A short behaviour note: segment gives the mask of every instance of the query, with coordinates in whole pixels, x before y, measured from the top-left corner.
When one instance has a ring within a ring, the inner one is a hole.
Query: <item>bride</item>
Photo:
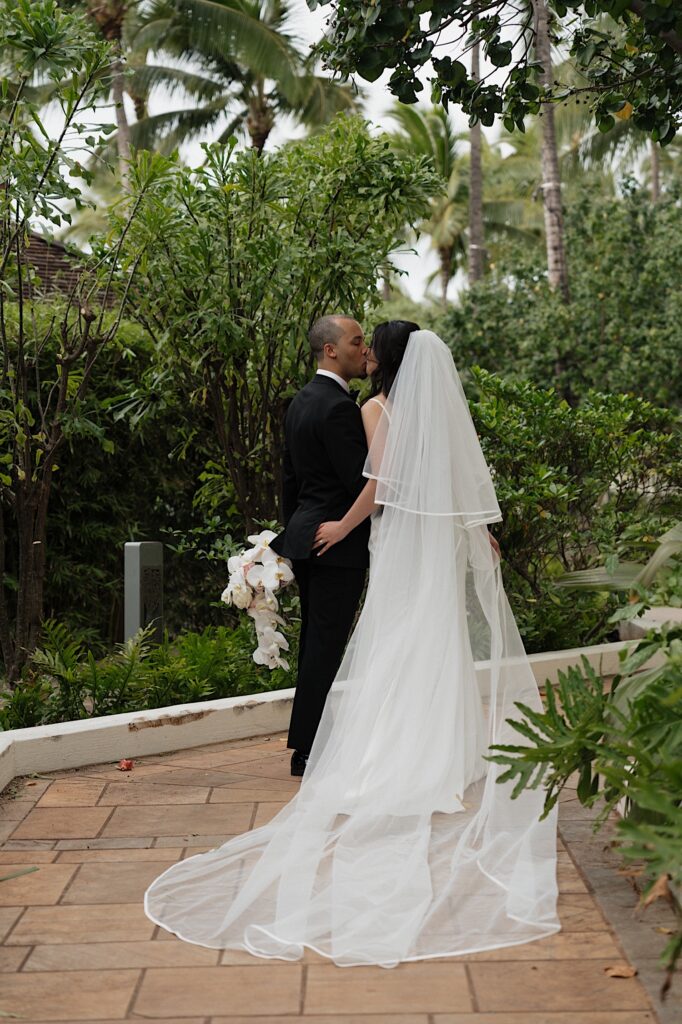
[[[498,555],[487,528],[502,517],[450,350],[435,334],[399,320],[376,328],[368,361],[374,395],[362,409],[369,444],[364,491],[341,523],[323,523],[315,540],[322,552],[372,512],[372,563],[365,602],[324,709],[298,794],[266,825],[171,866],[145,892],[146,916],[184,940],[214,948],[242,948],[259,957],[299,960],[306,946],[342,966],[372,964],[390,967],[404,961],[468,953],[535,940],[556,932],[556,808],[542,822],[543,793],[528,789],[512,800],[512,784],[497,782],[501,770],[485,757],[490,745],[516,742],[507,720],[518,714],[514,701],[541,708],[538,690],[501,583]]]

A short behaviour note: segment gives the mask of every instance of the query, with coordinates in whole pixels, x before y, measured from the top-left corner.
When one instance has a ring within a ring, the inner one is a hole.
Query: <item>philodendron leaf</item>
[[[554,582],[555,586],[563,588],[597,590],[629,590],[639,578],[645,567],[639,563],[622,561],[610,572],[603,566],[567,573],[557,577]]]
[[[652,583],[660,569],[664,567],[672,558],[682,551],[682,521],[678,523],[660,537],[657,548],[640,573],[638,580],[643,586],[648,586]]]

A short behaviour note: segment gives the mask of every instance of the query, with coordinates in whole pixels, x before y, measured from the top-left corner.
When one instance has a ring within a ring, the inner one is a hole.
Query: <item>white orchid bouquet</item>
[[[277,629],[277,625],[287,625],[278,614],[279,606],[276,593],[288,585],[294,578],[290,562],[276,554],[269,546],[276,535],[273,531],[266,530],[257,535],[250,535],[247,539],[253,546],[230,558],[228,562],[229,581],[220,598],[227,604],[244,610],[254,620],[258,645],[252,656],[255,662],[273,669],[278,667],[288,670],[290,665],[281,655],[282,650],[288,651],[289,645],[284,635]]]

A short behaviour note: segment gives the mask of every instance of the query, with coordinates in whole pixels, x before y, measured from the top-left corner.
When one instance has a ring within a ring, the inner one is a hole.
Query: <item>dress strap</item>
[[[390,415],[386,407],[386,404],[379,399],[375,395],[374,397],[369,398],[366,404],[373,402],[380,405],[387,417],[390,423]]]

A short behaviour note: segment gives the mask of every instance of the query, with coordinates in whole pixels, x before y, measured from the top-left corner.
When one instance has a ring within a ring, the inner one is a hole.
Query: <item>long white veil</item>
[[[374,964],[390,967],[402,961],[465,953],[531,941],[556,932],[556,816],[540,821],[544,794],[528,790],[512,801],[510,783],[496,783],[501,768],[483,759],[490,744],[513,742],[516,735],[505,720],[516,715],[515,700],[540,709],[539,693],[502,586],[498,561],[489,542],[486,524],[502,518],[451,352],[432,331],[411,333],[406,352],[369,453],[364,475],[377,478],[377,502],[383,506],[365,603],[328,698],[298,794],[268,824],[209,851],[174,864],[154,881],[145,894],[146,914],[185,940],[214,948],[237,947],[262,957],[299,959],[307,946],[342,966]]]

